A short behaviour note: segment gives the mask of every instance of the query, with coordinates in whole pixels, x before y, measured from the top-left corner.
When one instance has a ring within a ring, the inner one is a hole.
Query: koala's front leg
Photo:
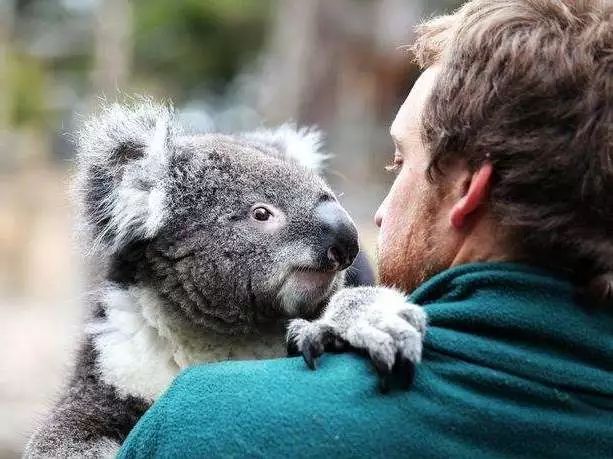
[[[120,397],[115,388],[102,381],[95,363],[96,352],[90,340],[86,340],[79,353],[73,376],[64,395],[57,403],[47,418],[31,437],[25,449],[24,458],[98,458],[115,457],[122,443],[138,420],[151,403],[132,396]]]
[[[124,439],[147,407],[146,403],[138,400],[118,398],[111,388],[95,381],[91,384],[80,381],[70,387],[68,392],[57,404],[47,419],[31,437],[24,452],[24,458],[107,458],[115,457]]]
[[[407,302],[405,295],[393,289],[382,287],[345,288],[333,296],[321,317],[313,321],[297,319],[291,321],[288,328],[287,339],[289,353],[301,353],[310,369],[315,369],[315,360],[326,350],[337,350],[346,345],[368,353],[380,377],[382,391],[388,391],[389,381],[393,369],[397,369],[405,386],[410,387],[414,377],[415,365],[421,361],[422,343],[425,334],[427,318],[425,313],[421,307]]]

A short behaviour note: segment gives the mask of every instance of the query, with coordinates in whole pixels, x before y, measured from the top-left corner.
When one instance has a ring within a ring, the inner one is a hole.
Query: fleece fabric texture
[[[394,390],[385,396],[378,392],[376,376],[367,359],[351,354],[322,356],[316,371],[310,371],[300,358],[209,364],[184,370],[164,396],[143,416],[120,450],[121,458],[220,457],[411,457],[466,458],[553,457],[596,458],[613,457],[613,314],[609,311],[591,311],[576,298],[572,284],[562,276],[528,266],[503,263],[484,263],[460,266],[437,275],[415,291],[409,299],[425,306],[430,318],[422,364],[418,368],[414,386],[410,391]]]

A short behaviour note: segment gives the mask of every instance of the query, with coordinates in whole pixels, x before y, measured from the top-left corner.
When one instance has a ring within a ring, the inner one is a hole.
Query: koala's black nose
[[[318,205],[316,212],[316,217],[321,231],[320,246],[322,255],[326,265],[336,270],[343,270],[350,266],[357,255],[359,250],[357,229],[345,210],[335,201],[326,201]]]

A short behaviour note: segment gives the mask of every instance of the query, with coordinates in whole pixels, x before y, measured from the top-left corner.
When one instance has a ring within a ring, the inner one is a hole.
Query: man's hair
[[[491,209],[502,225],[508,228],[520,250],[534,261],[568,270],[605,304],[613,302],[613,66],[613,0],[472,0],[451,15],[434,18],[418,26],[413,52],[420,67],[439,65],[441,70],[425,109],[422,128],[424,141],[432,156],[428,173],[431,180],[443,173],[447,163],[462,159],[473,171],[485,161],[492,162],[495,173],[490,199]]]

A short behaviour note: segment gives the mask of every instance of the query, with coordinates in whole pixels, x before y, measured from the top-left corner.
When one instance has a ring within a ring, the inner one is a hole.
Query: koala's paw
[[[395,290],[382,287],[362,287],[344,289],[332,297],[321,318],[313,321],[295,319],[290,322],[287,335],[288,354],[301,354],[309,367],[315,370],[315,359],[326,351],[339,351],[348,346],[368,354],[380,377],[380,387],[383,392],[388,391],[392,373],[397,373],[404,387],[410,387],[415,373],[415,365],[421,361],[422,343],[427,324],[426,314],[421,307],[407,302],[403,294]]]

